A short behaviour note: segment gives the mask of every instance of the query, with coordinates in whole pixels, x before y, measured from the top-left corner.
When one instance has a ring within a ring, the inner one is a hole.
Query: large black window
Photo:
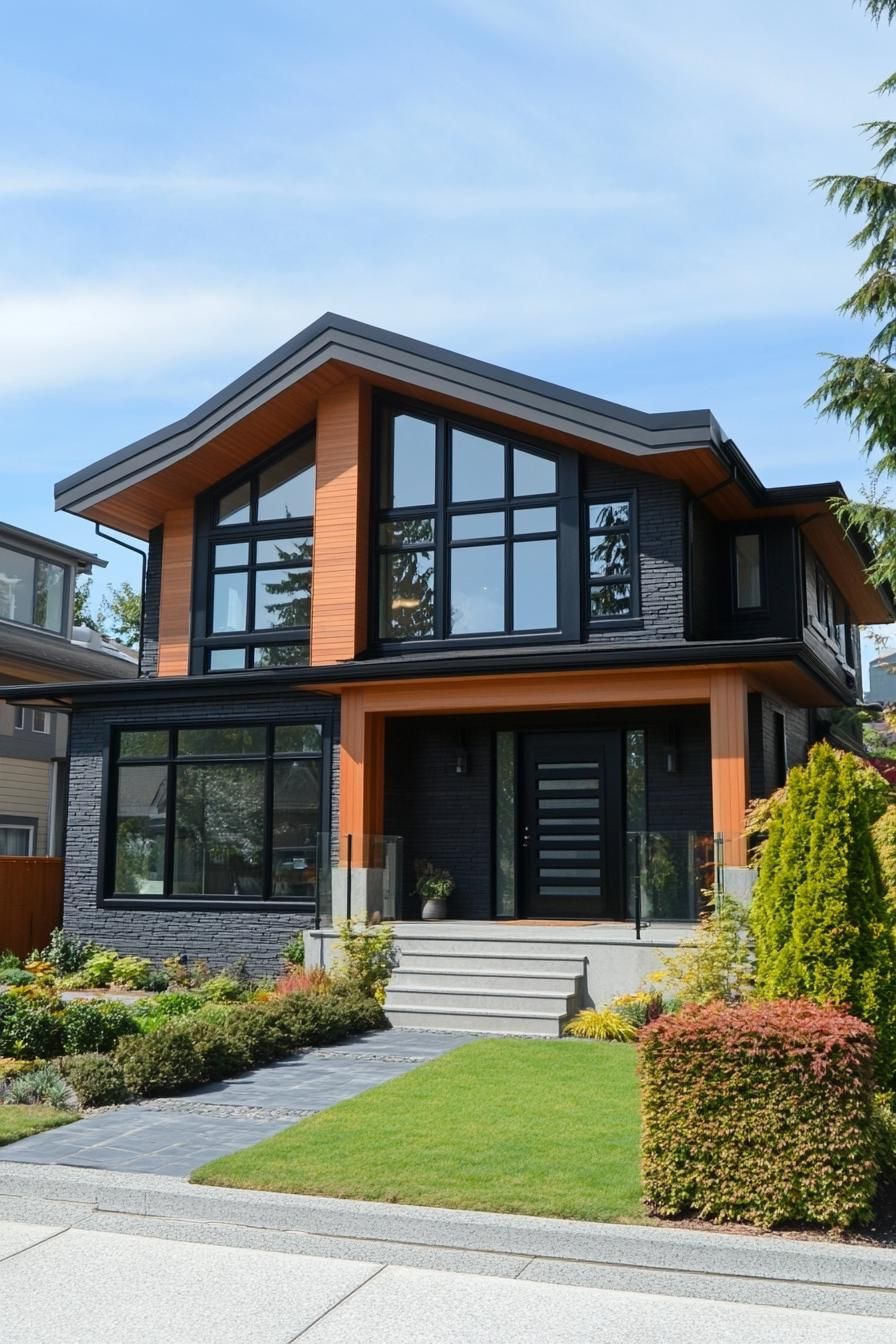
[[[381,423],[378,505],[378,631],[381,641],[438,640],[556,633],[561,625],[559,610],[560,455],[477,430],[434,415],[386,410]]]
[[[203,569],[197,574],[197,586],[206,599],[196,603],[195,670],[214,672],[308,664],[309,646],[315,470],[314,440],[305,436],[253,469],[231,479],[202,501],[200,516]]]
[[[635,501],[631,494],[619,496],[591,496],[587,502],[588,617],[592,624],[637,616],[637,552],[635,530]]]
[[[320,723],[282,725],[238,725],[120,730],[116,737],[111,798],[111,847],[107,892],[114,897],[280,901],[314,904],[317,879],[318,838],[321,827],[323,743]]]

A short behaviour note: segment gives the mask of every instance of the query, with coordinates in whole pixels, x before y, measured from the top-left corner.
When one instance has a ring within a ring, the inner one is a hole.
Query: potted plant
[[[446,870],[436,868],[430,861],[420,861],[415,865],[417,876],[416,891],[422,900],[422,920],[441,920],[446,917],[448,900],[455,888],[455,882],[451,874]]]

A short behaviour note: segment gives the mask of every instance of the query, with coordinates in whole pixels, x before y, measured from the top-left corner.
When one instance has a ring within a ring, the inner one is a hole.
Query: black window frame
[[[125,721],[108,726],[103,755],[103,801],[99,850],[102,868],[97,894],[97,908],[185,911],[216,910],[314,912],[320,896],[320,846],[316,899],[277,898],[270,894],[273,856],[273,793],[274,765],[279,761],[298,759],[320,760],[319,836],[328,836],[331,828],[333,724],[330,712],[292,714],[280,720],[260,721],[241,717],[213,719],[166,719],[161,722]],[[223,894],[179,895],[173,893],[174,846],[176,815],[176,772],[178,766],[251,764],[263,763],[263,856],[262,891],[258,896],[228,896]],[[119,766],[166,766],[166,803],[163,888],[172,894],[128,894],[115,891]],[[219,728],[265,730],[265,752],[227,755],[201,754],[177,754],[177,733],[194,730],[210,731]],[[129,732],[167,732],[169,745],[165,756],[120,756],[121,736]],[[315,726],[320,728],[321,750],[313,752],[274,752],[276,729]]]
[[[766,538],[764,530],[754,524],[747,524],[732,529],[730,540],[730,585],[732,614],[737,618],[749,619],[768,615],[768,568],[766,546]],[[737,557],[737,544],[739,537],[756,536],[758,543],[758,559],[760,602],[756,605],[745,606],[739,602]]]
[[[0,616],[0,621],[67,640],[71,625],[71,602],[73,586],[73,571],[71,565],[21,546],[11,544],[0,537],[0,548],[29,559],[35,562],[35,580],[31,606],[31,614],[33,619],[37,599],[36,566],[40,563],[52,566],[62,571],[63,579],[62,606],[62,617],[59,629],[37,623],[33,620],[25,621],[17,617]]]
[[[582,523],[583,605],[586,628],[592,634],[610,629],[639,628],[642,624],[640,570],[638,495],[637,488],[616,489],[586,489],[583,493]],[[591,578],[591,540],[595,535],[628,534],[630,564],[628,574]],[[592,589],[612,586],[627,583],[630,589],[630,612],[616,615],[591,615]],[[590,510],[592,506],[622,502],[628,505],[628,520],[626,524],[592,528],[590,524]]]
[[[299,448],[316,441],[316,425],[311,423],[203,492],[196,498],[193,585],[193,609],[190,666],[191,675],[220,674],[228,671],[294,675],[295,669],[310,664],[310,616],[314,558],[314,514],[274,521],[255,521],[258,497],[258,479],[263,472]],[[307,568],[309,572],[309,624],[296,627],[257,630],[250,628],[254,607],[255,574],[283,568]],[[212,632],[211,627],[215,573],[247,572],[247,630],[238,632]],[[300,535],[310,538],[312,554],[308,565],[256,562],[258,541],[285,539]],[[218,523],[215,514],[219,500],[248,481],[250,488],[250,521],[246,523]],[[267,667],[255,665],[254,650],[273,645],[303,646],[308,654],[302,662]],[[219,544],[247,542],[250,554],[246,565],[214,566],[214,548]],[[245,649],[242,667],[211,669],[211,656],[216,650]]]
[[[501,432],[501,427],[424,402],[380,394],[373,400],[374,442],[371,501],[371,558],[368,601],[371,650],[376,654],[549,643],[581,638],[581,623],[578,599],[581,577],[578,541],[578,459],[569,449],[525,435]],[[491,544],[504,546],[504,630],[493,632],[450,634],[450,561],[453,550]],[[381,594],[385,557],[397,551],[431,551],[433,555],[433,635],[411,637],[381,635]],[[381,504],[381,489],[390,440],[392,417],[405,414],[435,425],[435,487],[432,505],[385,507]],[[513,631],[513,543],[557,537],[557,625],[522,631]],[[499,498],[451,500],[449,434],[452,428],[503,444],[505,493]],[[517,495],[513,493],[513,453],[516,448],[556,463],[557,490],[549,494]],[[504,532],[493,538],[451,539],[451,518],[478,514],[504,513]],[[426,518],[433,519],[433,541],[399,546],[380,543],[381,524]],[[556,530],[514,535],[513,512],[530,507],[556,507]]]

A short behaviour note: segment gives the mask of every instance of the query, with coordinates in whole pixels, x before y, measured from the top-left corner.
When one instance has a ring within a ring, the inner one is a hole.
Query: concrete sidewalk
[[[717,1300],[694,1301],[683,1295],[526,1281],[521,1278],[402,1267],[390,1263],[385,1245],[376,1260],[363,1261],[205,1243],[188,1237],[165,1239],[148,1230],[138,1237],[98,1226],[95,1215],[57,1205],[48,1211],[33,1202],[29,1220],[5,1217],[3,1212],[25,1214],[24,1206],[0,1199],[0,1292],[4,1344],[158,1344],[295,1344],[481,1344],[484,1340],[525,1344],[743,1344],[895,1344],[896,1322],[855,1314],[844,1305],[839,1314]],[[33,1221],[49,1211],[57,1215],[54,1222]]]
[[[0,1170],[0,1221],[31,1228],[18,1234],[33,1242],[50,1234],[76,1247],[70,1269],[57,1261],[63,1250],[43,1251],[78,1302],[115,1296],[133,1266],[143,1265],[142,1242],[156,1243],[146,1260],[148,1281],[155,1283],[153,1265],[167,1263],[164,1243],[175,1265],[194,1263],[200,1278],[238,1251],[231,1273],[251,1300],[254,1280],[269,1286],[271,1273],[283,1283],[268,1301],[282,1300],[284,1313],[294,1311],[289,1285],[308,1285],[303,1311],[322,1300],[309,1291],[339,1292],[342,1340],[423,1340],[542,1339],[627,1341],[733,1339],[896,1342],[896,1251],[862,1246],[660,1228],[588,1223],[190,1186],[174,1178],[9,1164]],[[179,1315],[153,1338],[229,1340],[228,1330],[215,1324],[206,1337],[188,1312],[203,1283],[182,1287],[186,1333],[181,1337]],[[383,1332],[354,1333],[355,1293],[365,1284],[366,1313],[382,1313]],[[558,1333],[528,1334],[509,1319],[541,1321],[539,1302],[552,1303]],[[112,1302],[100,1318],[120,1320],[120,1338],[143,1339]],[[81,1280],[76,1265],[91,1265],[91,1255],[110,1266],[105,1286],[99,1268]],[[19,1290],[0,1266],[0,1304]],[[304,1325],[296,1325],[292,1335],[254,1335],[243,1320],[244,1338],[299,1338]],[[70,1330],[54,1326],[45,1338],[80,1339]],[[335,1339],[320,1321],[310,1340]],[[28,1320],[40,1313],[25,1296],[21,1308]],[[40,1320],[21,1340],[42,1339]],[[35,1250],[32,1280],[39,1283],[42,1263]],[[553,1290],[547,1295],[519,1293],[522,1287]],[[426,1314],[441,1301],[444,1321]],[[493,1322],[487,1331],[468,1333],[482,1320]],[[95,1332],[83,1335],[100,1344],[106,1336]],[[326,1265],[339,1267],[335,1279],[324,1271]],[[573,1329],[569,1313],[582,1317]]]

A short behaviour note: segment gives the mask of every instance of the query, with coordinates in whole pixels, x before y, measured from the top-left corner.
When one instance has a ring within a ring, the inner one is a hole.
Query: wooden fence
[[[0,951],[9,949],[21,957],[27,957],[33,949],[45,947],[52,929],[61,923],[62,912],[63,864],[62,858],[0,857]]]

